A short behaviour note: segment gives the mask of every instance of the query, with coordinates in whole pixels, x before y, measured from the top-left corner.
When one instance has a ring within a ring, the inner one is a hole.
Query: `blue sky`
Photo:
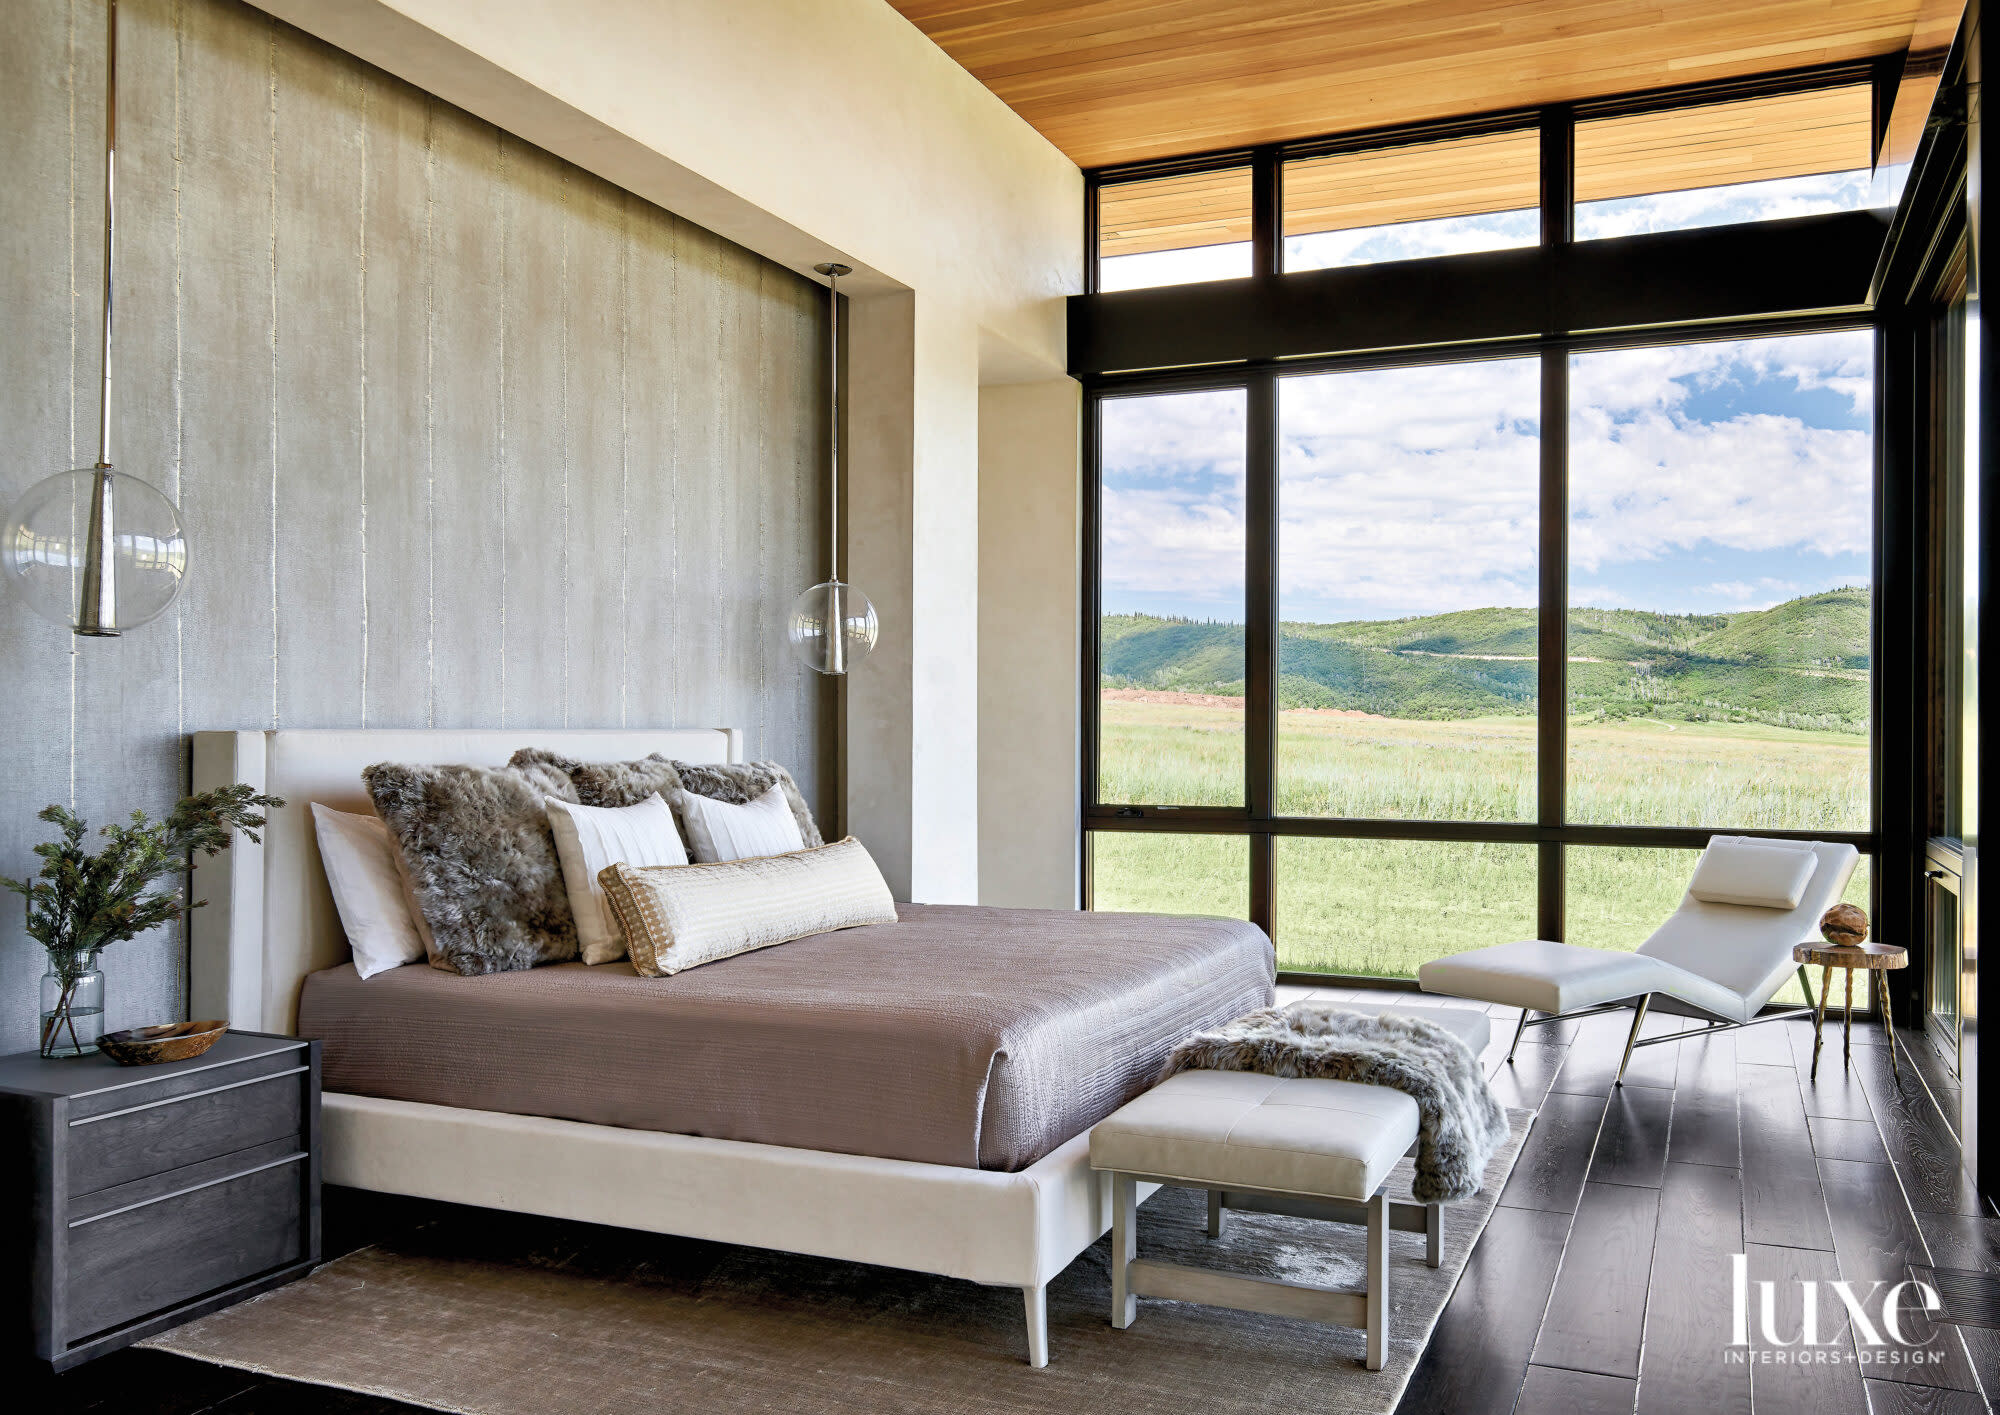
[[[1860,331],[1579,354],[1572,362],[1571,603],[1686,613],[1767,607],[1797,595],[1871,580],[1873,370],[1871,337]],[[1289,619],[1385,618],[1536,601],[1538,498],[1538,373],[1532,358],[1288,378],[1281,385],[1280,615]],[[1243,395],[1206,393],[1106,402],[1103,589],[1106,612],[1143,611],[1232,620],[1243,618]]]

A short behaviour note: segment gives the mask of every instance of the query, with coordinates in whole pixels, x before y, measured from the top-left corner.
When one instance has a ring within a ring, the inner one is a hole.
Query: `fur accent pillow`
[[[576,958],[579,945],[555,843],[547,822],[545,802],[551,796],[574,803],[577,793],[566,775],[541,765],[500,767],[382,763],[362,772],[377,813],[394,837],[417,905],[429,927],[432,966],[466,976],[515,970]]]
[[[734,805],[745,805],[777,786],[782,788],[806,849],[826,843],[790,773],[779,763],[695,764],[673,761],[657,754],[632,762],[579,762],[539,748],[524,748],[514,753],[509,765],[516,768],[538,767],[564,773],[575,788],[576,798],[582,805],[613,808],[635,805],[656,792],[673,808],[686,847],[694,859],[694,846],[679,799],[682,791]]]

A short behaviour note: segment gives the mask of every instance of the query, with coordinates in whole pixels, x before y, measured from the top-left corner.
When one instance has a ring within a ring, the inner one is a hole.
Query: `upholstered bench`
[[[1138,1296],[1152,1296],[1309,1319],[1365,1330],[1367,1368],[1382,1369],[1387,1349],[1388,1235],[1392,1228],[1427,1233],[1427,1263],[1440,1262],[1442,1233],[1439,1206],[1391,1202],[1382,1187],[1390,1172],[1418,1138],[1418,1104],[1402,1091],[1342,1081],[1283,1078],[1233,1071],[1183,1071],[1121,1108],[1091,1130],[1091,1165],[1110,1174],[1113,1194],[1112,1324],[1122,1330],[1136,1320]],[[1139,1258],[1136,1252],[1137,1187],[1141,1182],[1208,1190],[1210,1236],[1219,1236],[1225,1207],[1367,1225],[1365,1291],[1342,1291]]]

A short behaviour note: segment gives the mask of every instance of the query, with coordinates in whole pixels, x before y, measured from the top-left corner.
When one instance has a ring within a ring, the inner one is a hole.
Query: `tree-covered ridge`
[[[1866,588],[1844,588],[1791,600],[1767,610],[1705,615],[1672,615],[1633,610],[1574,609],[1569,613],[1570,711],[1594,717],[1742,721],[1858,733],[1867,731],[1870,595]],[[1531,714],[1535,711],[1537,616],[1531,609],[1491,608],[1404,619],[1320,624],[1289,622],[1280,625],[1280,707],[1358,710],[1384,716],[1429,719]],[[1244,628],[1239,624],[1134,615],[1105,616],[1101,628],[1103,686],[1239,696],[1244,690]]]

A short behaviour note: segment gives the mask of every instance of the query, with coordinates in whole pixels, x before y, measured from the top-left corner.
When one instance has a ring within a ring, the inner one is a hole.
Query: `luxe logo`
[[[1905,1332],[1905,1317],[1912,1312],[1925,1316],[1942,1308],[1941,1298],[1933,1287],[1914,1279],[1891,1284],[1872,1280],[1860,1293],[1849,1280],[1800,1280],[1800,1319],[1798,1329],[1781,1331],[1778,1310],[1779,1282],[1747,1279],[1747,1254],[1731,1255],[1732,1323],[1729,1360],[1739,1363],[1752,1359],[1747,1349],[1751,1343],[1750,1288],[1756,1288],[1758,1362],[1806,1364],[1856,1359],[1842,1331],[1842,1316],[1853,1331],[1862,1364],[1933,1364],[1943,1361],[1944,1352],[1925,1350],[1937,1334],[1929,1330],[1920,1340]],[[1822,1304],[1821,1288],[1830,1289],[1836,1302]]]

